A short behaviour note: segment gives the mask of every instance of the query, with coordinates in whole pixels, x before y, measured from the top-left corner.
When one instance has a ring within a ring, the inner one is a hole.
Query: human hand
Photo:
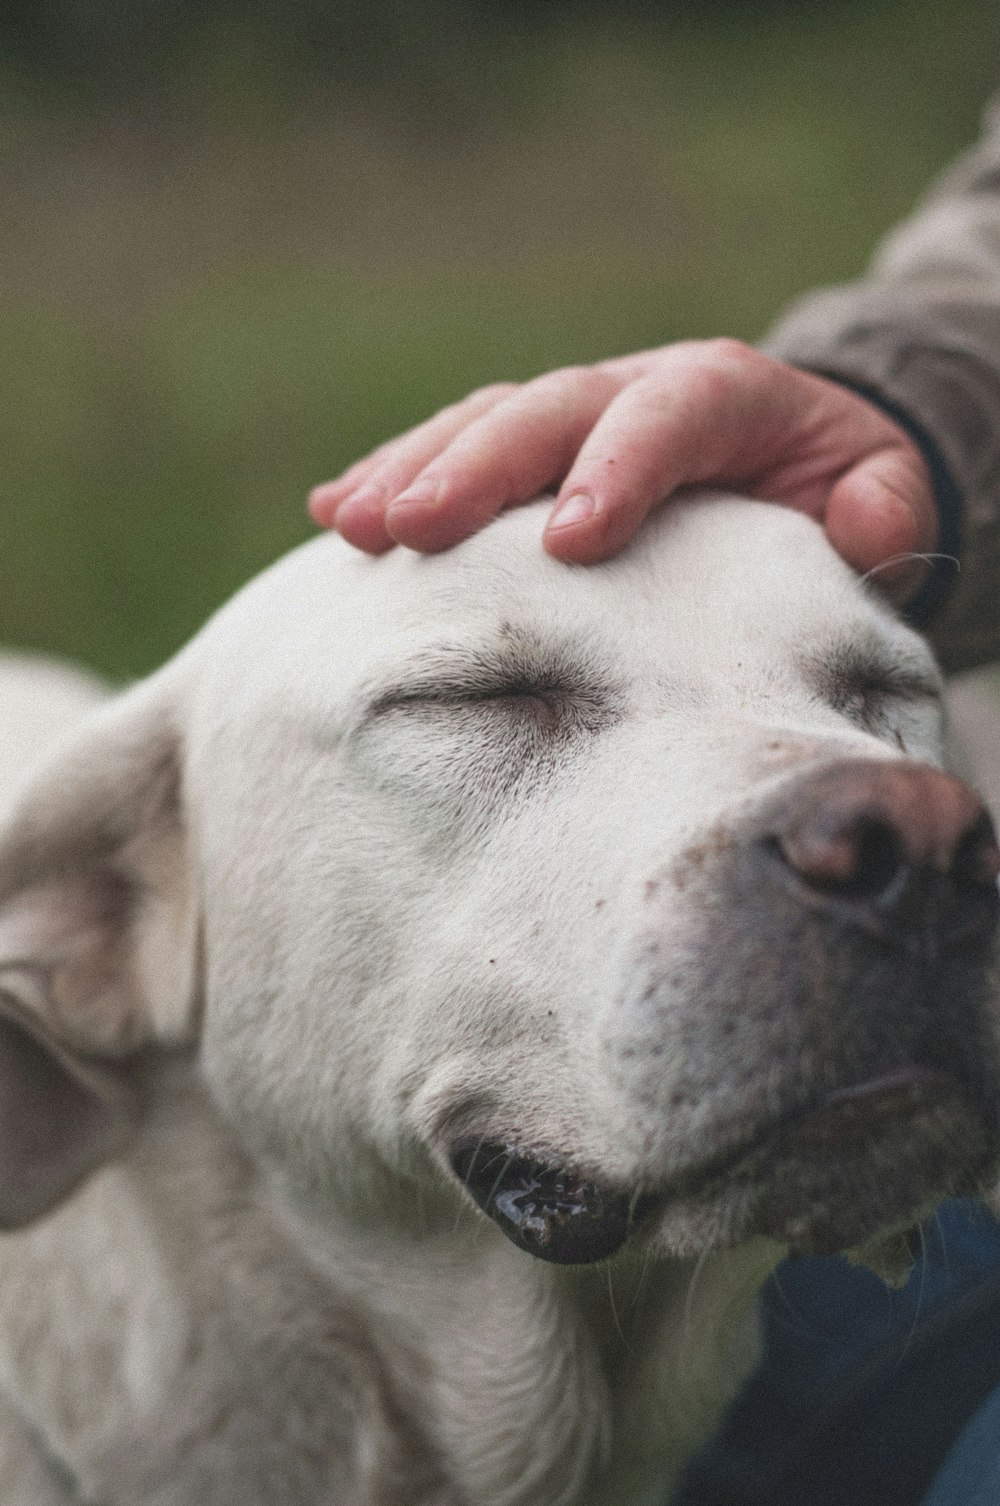
[[[561,560],[587,563],[613,556],[633,536],[645,516],[683,485],[724,485],[799,509],[821,521],[834,547],[857,571],[876,571],[876,581],[898,602],[911,594],[926,568],[920,560],[898,558],[935,549],[937,520],[931,480],[918,446],[879,407],[837,383],[784,364],[736,340],[683,342],[590,366],[555,371],[521,385],[505,384],[484,388],[385,445],[309,495],[313,520],[337,528],[350,543],[375,554],[399,543],[424,552],[443,550],[476,531],[499,512],[560,486],[544,535],[545,550]]]

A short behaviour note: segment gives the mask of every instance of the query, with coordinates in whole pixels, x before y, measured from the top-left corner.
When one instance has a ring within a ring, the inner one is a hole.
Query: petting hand
[[[938,527],[930,477],[918,447],[880,408],[839,384],[791,367],[733,339],[683,342],[587,367],[561,369],[521,385],[503,384],[480,390],[388,444],[310,494],[310,513],[318,524],[335,527],[350,543],[375,554],[399,543],[424,552],[442,550],[470,535],[501,511],[560,486],[544,535],[545,549],[560,560],[588,563],[612,556],[632,537],[645,516],[683,485],[720,485],[795,507],[821,520],[834,547],[857,571],[877,571],[877,581],[897,601],[910,595],[926,568],[913,559],[886,565],[898,556],[935,549]]]

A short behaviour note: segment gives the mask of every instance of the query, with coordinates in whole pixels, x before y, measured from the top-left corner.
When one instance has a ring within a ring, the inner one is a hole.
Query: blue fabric
[[[932,1489],[925,1499],[924,1506],[997,1506],[1000,1501],[1000,1387],[982,1406],[960,1437]]]
[[[712,1445],[695,1460],[680,1493],[679,1506],[698,1506],[699,1501],[758,1499],[785,1444],[815,1416],[829,1395],[831,1384],[848,1376],[890,1339],[920,1332],[921,1325],[964,1294],[1000,1273],[1000,1225],[980,1204],[956,1201],[945,1205],[925,1230],[925,1249],[904,1289],[891,1292],[871,1273],[839,1257],[802,1259],[783,1263],[764,1289],[762,1305],[764,1355],[762,1364],[732,1409]],[[1000,1506],[1000,1392],[963,1433],[925,1506]]]
[[[898,1332],[914,1327],[955,1297],[1000,1268],[1000,1224],[979,1203],[956,1201],[944,1205],[934,1220],[925,1227],[925,1250],[902,1291],[891,1291],[868,1270],[852,1266],[842,1257],[804,1259],[783,1263],[767,1285],[763,1300],[765,1369],[773,1387],[787,1397],[788,1406],[800,1411],[834,1378],[846,1372]]]

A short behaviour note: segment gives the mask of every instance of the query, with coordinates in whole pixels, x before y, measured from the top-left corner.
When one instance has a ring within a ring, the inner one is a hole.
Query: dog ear
[[[0,833],[0,1228],[16,1228],[48,1210],[126,1143],[139,1119],[138,1063],[143,1049],[155,1043],[178,1046],[193,1035],[197,1005],[198,916],[182,816],[179,742],[170,677],[165,672],[99,708],[43,765]]]

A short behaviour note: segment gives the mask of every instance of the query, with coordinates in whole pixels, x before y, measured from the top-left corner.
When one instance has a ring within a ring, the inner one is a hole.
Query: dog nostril
[[[961,839],[956,849],[951,872],[957,889],[968,891],[994,888],[1000,875],[1000,851],[990,817],[984,814]]]
[[[787,885],[792,880],[799,899],[850,924],[862,926],[909,945],[954,947],[991,942],[1000,921],[1000,847],[986,808],[973,790],[941,771],[901,762],[882,764],[860,760],[832,766],[806,777],[784,794],[767,815],[768,827],[756,840]]]
[[[775,845],[784,861],[798,877],[812,888],[848,899],[878,900],[899,885],[908,870],[908,857],[901,837],[887,821],[876,817],[862,815],[845,824],[825,829],[822,825],[808,826],[776,838]]]

